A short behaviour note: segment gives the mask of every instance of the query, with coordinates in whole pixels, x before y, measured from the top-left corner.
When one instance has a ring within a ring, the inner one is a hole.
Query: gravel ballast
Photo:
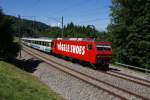
[[[113,76],[108,75],[92,69],[84,66],[81,66],[81,65],[77,63],[73,63],[69,61],[66,61],[62,59],[60,59],[56,57],[50,55],[44,54],[42,54],[58,62],[67,66],[75,69],[85,73],[103,81],[106,82],[113,84],[113,85],[124,89],[128,91],[133,92],[137,94],[141,94],[139,95],[143,96],[147,98],[150,98],[149,93],[150,95],[150,88],[149,88],[145,86],[140,85],[133,82],[128,81],[123,79],[117,78]],[[75,77],[74,81],[76,79]]]
[[[62,96],[67,100],[119,100],[119,98],[117,98],[111,95],[104,91],[98,89],[84,82],[69,75],[54,68],[47,64],[43,62],[41,62],[33,73],[33,75],[37,77],[43,82],[48,85],[51,89],[58,93]],[[33,57],[23,51],[22,50],[22,55],[23,59],[35,59],[35,60],[37,59]]]

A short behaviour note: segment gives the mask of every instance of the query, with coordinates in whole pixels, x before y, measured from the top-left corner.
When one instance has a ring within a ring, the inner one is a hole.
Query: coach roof
[[[23,38],[21,39],[26,40],[37,41],[50,42],[54,39],[50,38]]]

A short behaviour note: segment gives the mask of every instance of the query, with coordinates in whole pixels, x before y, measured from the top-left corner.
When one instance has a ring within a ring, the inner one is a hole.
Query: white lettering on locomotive
[[[64,44],[62,44],[61,42],[57,44],[57,48],[58,50],[72,53],[82,55],[86,54],[85,53],[85,46],[74,45]]]

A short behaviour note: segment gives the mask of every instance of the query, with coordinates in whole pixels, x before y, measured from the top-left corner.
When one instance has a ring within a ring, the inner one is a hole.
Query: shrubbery
[[[14,38],[14,34],[13,36],[14,32],[12,26],[13,22],[12,19],[11,19],[7,17],[6,18],[2,11],[2,9],[0,9],[0,58],[10,60],[15,58],[16,57],[19,50],[19,44],[14,42],[13,43]]]

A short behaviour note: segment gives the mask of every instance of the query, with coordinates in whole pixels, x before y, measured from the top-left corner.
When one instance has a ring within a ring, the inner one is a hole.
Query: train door
[[[95,47],[93,42],[91,42],[87,44],[87,48],[86,52],[87,50],[86,58],[85,58],[88,62],[93,63],[95,63],[95,48],[93,47]]]

